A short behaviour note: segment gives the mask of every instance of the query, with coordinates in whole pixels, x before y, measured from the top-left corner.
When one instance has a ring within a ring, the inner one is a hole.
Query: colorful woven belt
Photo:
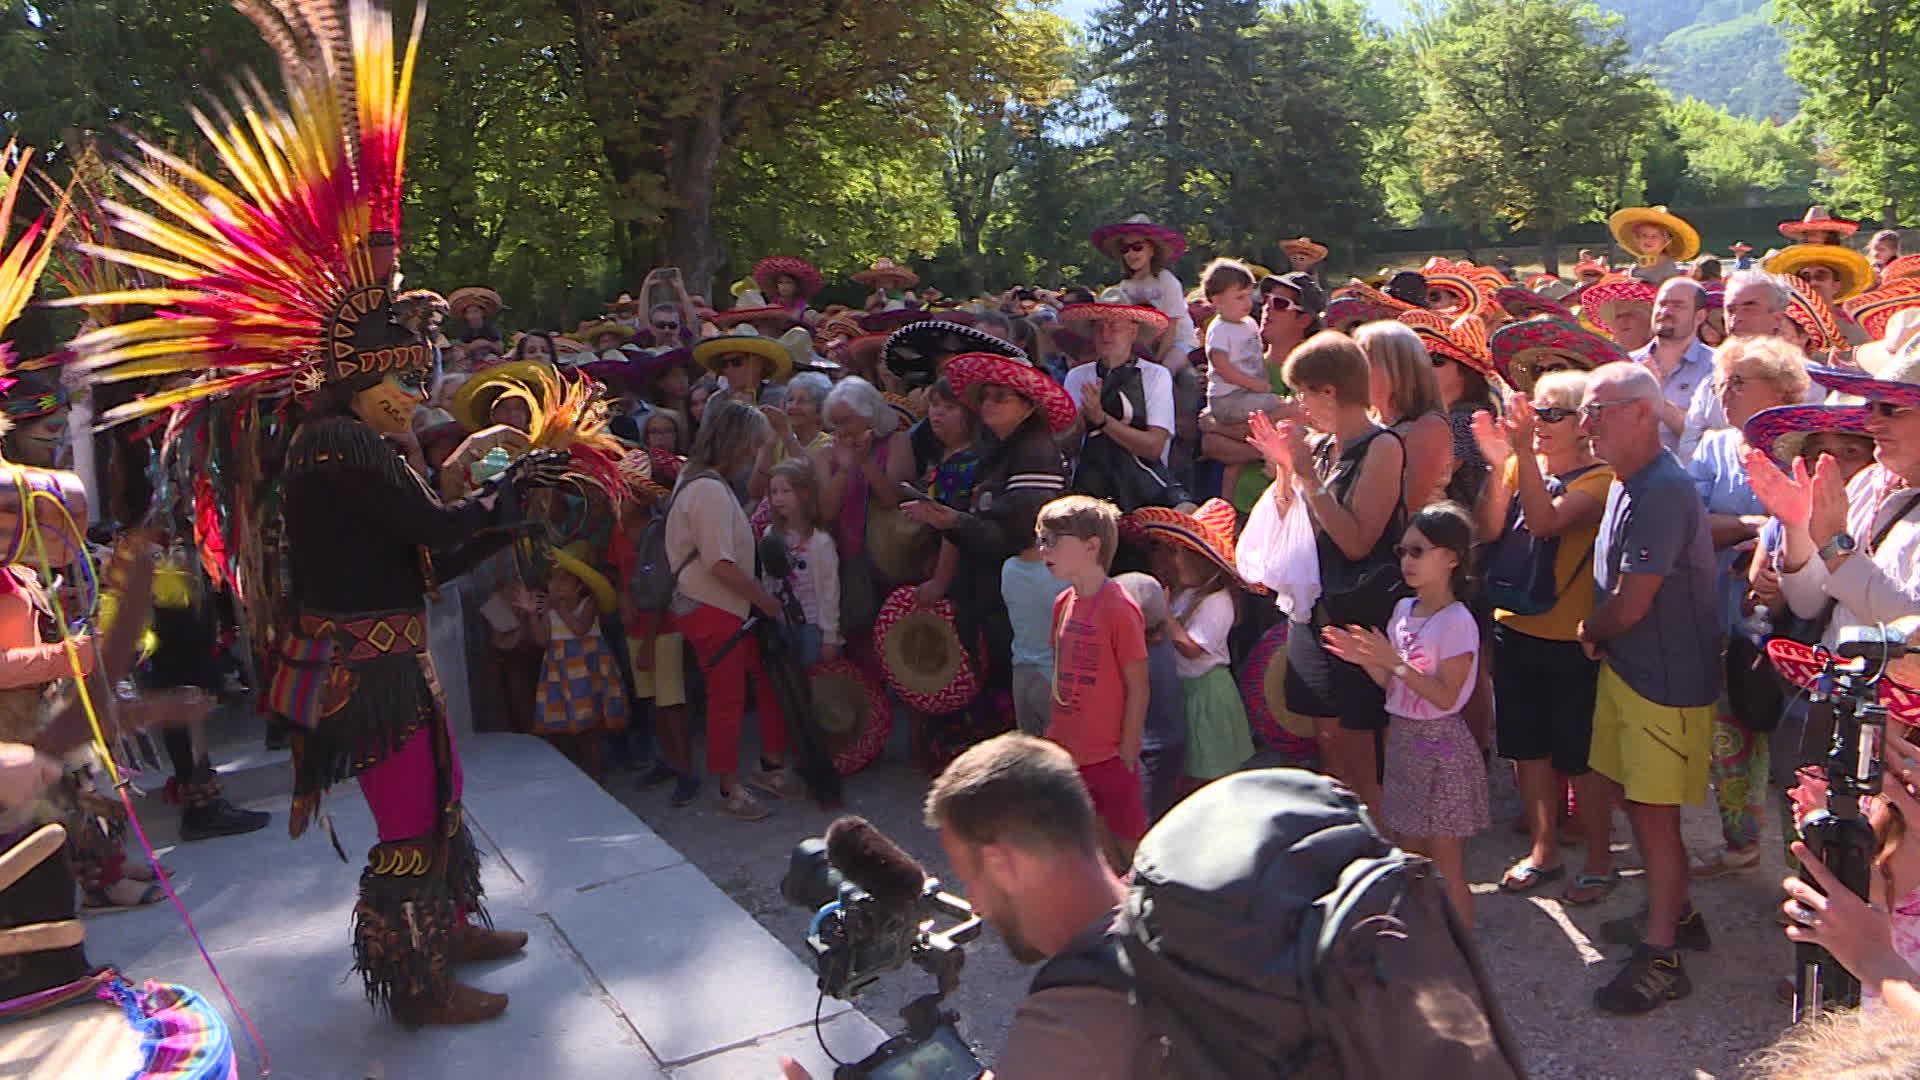
[[[347,662],[363,661],[390,654],[420,654],[427,650],[427,631],[423,616],[417,612],[401,612],[386,615],[336,616],[317,614],[301,614],[297,626],[298,637],[315,639],[334,638],[341,646],[344,654],[339,658]]]

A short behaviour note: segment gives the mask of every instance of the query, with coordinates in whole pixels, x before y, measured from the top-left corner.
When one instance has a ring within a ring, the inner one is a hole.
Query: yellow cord
[[[116,791],[122,782],[95,705],[88,687],[86,673],[68,623],[60,589],[54,588],[50,555],[34,504],[43,499],[50,501],[60,516],[59,522],[79,546],[81,557],[86,557],[83,534],[67,507],[51,492],[33,490],[27,482],[24,471],[15,470],[14,481],[20,500],[24,536],[32,541],[67,658],[75,679],[76,690],[84,712],[88,719],[96,750]],[[99,599],[96,574],[95,602]]]

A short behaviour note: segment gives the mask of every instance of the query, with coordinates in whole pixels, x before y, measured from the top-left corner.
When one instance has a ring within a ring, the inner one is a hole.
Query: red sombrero
[[[837,772],[844,776],[860,771],[878,757],[891,733],[892,715],[881,680],[848,659],[824,661],[808,670],[813,718],[823,734]]]
[[[1412,310],[1409,306],[1397,301],[1383,303],[1370,297],[1351,295],[1338,298],[1329,303],[1324,317],[1327,327],[1350,334],[1360,324],[1377,321],[1394,321],[1401,311]]]
[[[798,323],[791,308],[776,306],[761,306],[716,313],[707,320],[720,329],[725,330],[745,323],[753,325],[766,336],[775,337]]]
[[[867,270],[851,274],[851,279],[858,283],[877,288],[900,289],[910,288],[919,283],[919,276],[908,268],[895,263],[891,258],[882,257],[875,260]]]
[[[1282,620],[1267,631],[1250,652],[1238,678],[1252,732],[1265,748],[1286,756],[1290,762],[1304,766],[1314,763],[1317,757],[1317,743],[1312,722],[1296,716],[1286,708],[1284,688],[1287,666],[1288,621]]]
[[[652,454],[645,450],[635,449],[627,452],[620,457],[617,464],[618,472],[632,494],[644,502],[656,502],[664,500],[670,495],[669,490],[654,479]]]
[[[1523,319],[1538,315],[1545,315],[1570,322],[1575,321],[1572,312],[1557,301],[1532,291],[1531,285],[1525,288],[1514,285],[1506,285],[1496,291],[1493,298],[1495,303],[1510,316],[1517,319]],[[1560,280],[1550,275],[1534,275],[1556,283]]]
[[[797,294],[803,298],[811,297],[822,287],[823,281],[818,269],[804,259],[787,256],[771,256],[763,259],[754,266],[751,275],[767,297],[774,297],[777,293],[776,285],[779,277],[786,275],[795,281]]]
[[[1504,326],[1492,335],[1490,349],[1493,363],[1510,386],[1523,393],[1532,393],[1540,363],[1549,357],[1563,357],[1589,370],[1606,363],[1626,361],[1629,357],[1611,341],[1580,327],[1569,319],[1537,318]]]
[[[1328,248],[1306,236],[1282,241],[1280,247],[1283,253],[1289,256],[1299,254],[1308,258],[1311,263],[1317,263],[1326,259],[1330,252]]]
[[[1842,347],[1846,344],[1836,314],[1830,305],[1819,295],[1803,288],[1796,283],[1790,286],[1790,301],[1785,313],[1809,335],[1808,351]]]
[[[1879,288],[1842,302],[1841,310],[1862,328],[1871,340],[1878,340],[1885,336],[1888,321],[1898,312],[1920,305],[1920,276],[1885,279]]]
[[[490,288],[469,286],[456,289],[447,299],[449,311],[457,315],[463,308],[475,306],[482,308],[486,318],[491,318],[499,313],[503,308],[503,302],[498,292]]]
[[[1883,401],[1906,407],[1920,407],[1920,356],[1913,353],[1896,354],[1887,365],[1875,374],[1851,370],[1809,365],[1808,372],[1815,381],[1833,391],[1874,402]]]
[[[1232,504],[1214,497],[1190,513],[1166,507],[1142,507],[1129,515],[1149,539],[1177,544],[1200,554],[1216,565],[1238,587],[1263,594],[1268,591],[1264,586],[1244,581],[1239,574],[1235,560],[1234,537],[1238,519]]]
[[[1778,230],[1784,236],[1798,243],[1820,243],[1822,237],[1836,237],[1843,240],[1853,235],[1859,228],[1858,223],[1833,217],[1826,207],[1814,204],[1805,213],[1802,219],[1779,223]]]
[[[1431,257],[1420,272],[1425,277],[1430,292],[1436,289],[1452,293],[1461,299],[1460,312],[1477,312],[1487,300],[1480,277],[1472,263],[1457,262],[1438,256]]]
[[[1865,435],[1870,409],[1863,404],[1796,404],[1766,409],[1754,414],[1742,429],[1747,445],[1764,451],[1784,468],[1790,467],[1792,459],[1798,455],[1799,439],[1788,445],[1789,440],[1816,432],[1834,432]]]
[[[1432,354],[1456,361],[1485,375],[1495,374],[1485,324],[1476,315],[1468,314],[1450,323],[1444,316],[1426,309],[1413,309],[1399,313],[1398,320],[1414,329]]]
[[[945,715],[964,709],[980,691],[980,679],[955,625],[952,603],[943,597],[930,608],[916,606],[916,587],[903,584],[890,594],[877,615],[873,631],[875,649],[880,655],[885,679],[907,705],[930,715]]]
[[[1096,301],[1097,302],[1066,305],[1059,310],[1057,322],[1090,339],[1095,323],[1125,321],[1135,325],[1137,343],[1151,345],[1171,322],[1159,309],[1150,306]]]
[[[1119,241],[1128,236],[1140,236],[1152,242],[1159,250],[1163,264],[1174,263],[1185,253],[1186,239],[1179,230],[1154,223],[1143,214],[1136,214],[1124,221],[1101,226],[1090,233],[1090,243],[1098,250],[1117,261],[1122,259]]]
[[[1818,691],[1822,689],[1823,657],[1811,646],[1784,638],[1774,638],[1767,645],[1768,658],[1781,676],[1803,690]],[[1888,720],[1912,726],[1920,723],[1920,690],[1883,677],[1878,684],[1878,701],[1886,708]]]
[[[838,342],[828,351],[831,357],[846,367],[867,370],[875,363],[888,338],[885,333],[871,333]]]
[[[857,317],[860,327],[867,333],[887,334],[911,324],[932,319],[933,315],[926,311],[901,307],[863,314]]]
[[[1920,277],[1920,254],[1905,255],[1890,261],[1879,270],[1880,279],[1883,283],[1907,278]]]
[[[957,395],[978,411],[977,388],[989,385],[1000,385],[1010,387],[1034,402],[1045,418],[1051,431],[1057,434],[1072,427],[1079,410],[1062,385],[1027,361],[991,353],[972,352],[952,357],[945,369],[945,376]]]
[[[1607,314],[1610,308],[1620,305],[1642,305],[1651,310],[1656,298],[1654,286],[1644,282],[1623,277],[1610,281],[1604,280],[1588,287],[1578,296],[1584,320],[1611,334],[1612,326]]]

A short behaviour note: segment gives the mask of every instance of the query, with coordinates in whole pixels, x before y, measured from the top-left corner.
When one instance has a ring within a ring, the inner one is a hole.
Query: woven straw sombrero
[[[1660,255],[1677,260],[1690,259],[1699,253],[1701,244],[1699,234],[1692,225],[1672,213],[1664,206],[1622,208],[1608,218],[1609,230],[1618,244],[1643,264],[1657,262]],[[1647,256],[1639,251],[1633,239],[1634,228],[1643,224],[1654,224],[1666,229],[1669,234],[1669,241],[1661,251],[1652,256]]]
[[[1878,340],[1885,336],[1887,324],[1896,313],[1920,306],[1920,276],[1885,280],[1880,287],[1842,302],[1841,310],[1862,328],[1871,340]]]
[[[692,354],[695,362],[710,371],[717,373],[721,370],[720,361],[727,356],[742,353],[763,358],[767,363],[766,378],[779,379],[791,374],[793,367],[793,356],[778,340],[762,336],[750,326],[740,326],[727,333],[703,340],[693,347]]]
[[[1415,330],[1431,354],[1456,361],[1485,375],[1493,375],[1494,371],[1485,324],[1476,315],[1468,314],[1450,322],[1443,315],[1424,309],[1413,309],[1399,313],[1398,319]]]
[[[1612,342],[1579,326],[1570,320],[1537,318],[1506,325],[1492,335],[1490,346],[1492,359],[1501,376],[1517,391],[1530,394],[1538,376],[1538,367],[1550,357],[1566,359],[1583,369],[1590,370],[1605,363],[1626,361],[1629,357]]]
[[[1229,581],[1241,588],[1264,595],[1267,591],[1264,586],[1244,581],[1239,574],[1235,560],[1235,531],[1238,519],[1232,505],[1221,498],[1212,498],[1190,513],[1163,507],[1142,507],[1129,515],[1149,540],[1175,544],[1201,554],[1226,574]]]
[[[1471,263],[1457,262],[1435,255],[1419,271],[1426,280],[1429,292],[1438,290],[1452,294],[1456,298],[1458,312],[1476,312],[1488,299],[1478,275],[1470,272],[1473,268]]]
[[[907,428],[925,417],[925,409],[909,396],[887,392],[882,394],[883,400],[902,417],[901,428]]]
[[[577,541],[562,548],[551,548],[549,553],[556,567],[570,574],[582,582],[594,599],[598,611],[603,615],[611,614],[619,608],[619,596],[608,578],[586,561],[590,554],[588,545],[583,541]]]
[[[1252,732],[1266,749],[1285,755],[1296,764],[1307,765],[1317,757],[1317,743],[1312,722],[1294,715],[1286,708],[1284,688],[1287,665],[1288,621],[1282,620],[1267,631],[1250,652],[1240,674],[1239,682]]]
[[[449,412],[470,431],[475,432],[492,425],[490,415],[495,399],[509,387],[521,389],[539,397],[545,384],[538,373],[543,372],[550,376],[556,374],[551,366],[535,361],[512,361],[491,366],[468,379],[455,394],[449,405]]]
[[[1835,432],[1865,435],[1870,409],[1858,400],[1832,394],[1833,401],[1823,404],[1796,404],[1766,409],[1754,414],[1742,429],[1747,445],[1764,451],[1784,468],[1789,468],[1793,459],[1797,457],[1806,437],[1814,432]]]
[[[573,332],[565,335],[566,338],[591,346],[595,339],[603,335],[611,334],[619,336],[623,341],[632,338],[634,330],[626,324],[610,319],[600,319],[581,323]]]
[[[822,662],[809,669],[810,696],[815,722],[823,735],[837,772],[844,776],[858,772],[878,758],[891,732],[892,716],[881,680],[851,661],[843,658]]]
[[[1886,283],[1909,278],[1920,277],[1920,253],[1911,255],[1904,255],[1889,262],[1879,270],[1881,283]]]
[[[1185,253],[1186,241],[1180,230],[1154,223],[1145,214],[1136,214],[1121,222],[1100,226],[1089,235],[1092,246],[1116,261],[1122,261],[1121,241],[1128,237],[1137,236],[1148,240],[1157,246],[1163,264],[1173,264]]]
[[[1298,255],[1306,257],[1309,265],[1325,260],[1330,252],[1328,248],[1306,236],[1282,241],[1280,245],[1282,252],[1290,257]]]
[[[870,504],[864,533],[868,555],[884,581],[918,583],[931,575],[939,549],[940,536],[929,527],[912,521],[897,507],[883,508]]]
[[[1779,223],[1778,230],[1782,235],[1798,244],[1832,244],[1852,236],[1860,228],[1857,222],[1835,218],[1825,206],[1815,204],[1810,207],[1800,219]]]
[[[725,330],[746,324],[751,326],[758,332],[770,337],[777,336],[798,323],[792,309],[784,306],[761,306],[736,308],[729,311],[717,313],[708,319],[715,327]]]
[[[899,289],[911,288],[919,283],[919,276],[912,270],[896,263],[890,258],[882,257],[875,260],[867,270],[850,274],[851,279],[858,283],[874,288]]]
[[[907,705],[929,715],[944,715],[964,709],[980,691],[980,679],[955,625],[952,604],[943,597],[929,609],[915,607],[915,587],[904,585],[894,590],[883,604],[874,623],[874,641],[887,682]]]
[[[1579,294],[1582,319],[1611,334],[1613,328],[1609,310],[1619,305],[1641,305],[1651,311],[1656,295],[1655,289],[1647,283],[1622,277],[1616,280],[1603,281],[1587,288]]]
[[[1066,305],[1059,310],[1058,324],[1091,339],[1094,324],[1104,322],[1130,322],[1135,326],[1136,344],[1152,345],[1171,322],[1159,309],[1149,306],[1115,302],[1104,299],[1097,302]]]
[[[1496,291],[1493,298],[1495,303],[1512,318],[1523,319],[1538,315],[1545,315],[1570,322],[1575,321],[1572,312],[1557,301],[1534,291],[1529,287],[1506,285]],[[1558,279],[1549,277],[1553,282],[1558,283]]]
[[[1025,360],[1006,357],[996,353],[964,353],[950,360],[945,370],[945,376],[956,394],[977,412],[979,408],[979,389],[991,384],[1010,387],[1029,399],[1045,418],[1050,430],[1057,434],[1071,428],[1078,413],[1078,407],[1060,383]]]
[[[1411,310],[1408,306],[1396,301],[1384,303],[1369,297],[1351,295],[1338,298],[1329,303],[1324,317],[1327,327],[1350,334],[1361,324],[1377,321],[1394,321],[1402,310]]]
[[[1891,357],[1880,370],[1871,374],[1857,371],[1809,365],[1808,371],[1815,381],[1833,391],[1872,402],[1886,402],[1905,407],[1920,407],[1920,350],[1910,348]]]
[[[503,310],[504,305],[501,297],[494,289],[470,286],[456,289],[447,299],[450,312],[457,316],[464,308],[477,306],[482,309],[486,318],[491,318]]]
[[[767,298],[777,297],[777,281],[782,276],[790,277],[795,281],[797,295],[802,299],[809,298],[819,291],[823,283],[819,270],[804,259],[788,256],[771,256],[761,260],[754,266],[751,276]]]
[[[1872,265],[1863,254],[1848,247],[1829,244],[1794,244],[1767,258],[1762,265],[1768,272],[1794,278],[1806,267],[1820,265],[1829,267],[1841,279],[1835,300],[1843,301],[1866,291],[1873,281]]]
[[[1797,283],[1790,287],[1790,299],[1785,313],[1809,335],[1808,351],[1844,347],[1845,339],[1834,309],[1818,294]]]

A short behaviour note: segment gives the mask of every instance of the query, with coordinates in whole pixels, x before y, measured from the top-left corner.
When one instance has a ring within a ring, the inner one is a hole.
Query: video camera
[[[887,1041],[858,1063],[841,1064],[834,1075],[841,1080],[973,1080],[984,1071],[957,1031],[958,1014],[939,1005],[957,987],[965,958],[963,946],[978,937],[984,925],[965,900],[942,891],[939,880],[928,877],[920,864],[864,819],[849,815],[834,821],[823,838],[804,839],[795,847],[780,891],[789,903],[815,911],[806,940],[814,955],[822,994],[849,1001],[888,972],[903,968],[909,961],[936,978],[936,991],[917,998],[900,1010],[909,1030]]]
[[[1826,738],[1823,768],[1827,784],[1827,807],[1809,814],[1799,829],[1808,848],[1841,882],[1864,899],[1868,897],[1875,838],[1860,810],[1861,798],[1879,793],[1882,779],[1882,744],[1888,714],[1879,699],[1879,685],[1889,663],[1910,653],[1903,637],[1883,627],[1854,626],[1842,629],[1832,650],[1819,649],[1813,654],[1821,667],[1809,692],[1808,742]],[[1822,947],[1803,942],[1795,947],[1794,1021],[1806,1020],[1829,1008],[1852,1008],[1860,1005],[1860,982]],[[1819,887],[1803,869],[1801,878]]]

